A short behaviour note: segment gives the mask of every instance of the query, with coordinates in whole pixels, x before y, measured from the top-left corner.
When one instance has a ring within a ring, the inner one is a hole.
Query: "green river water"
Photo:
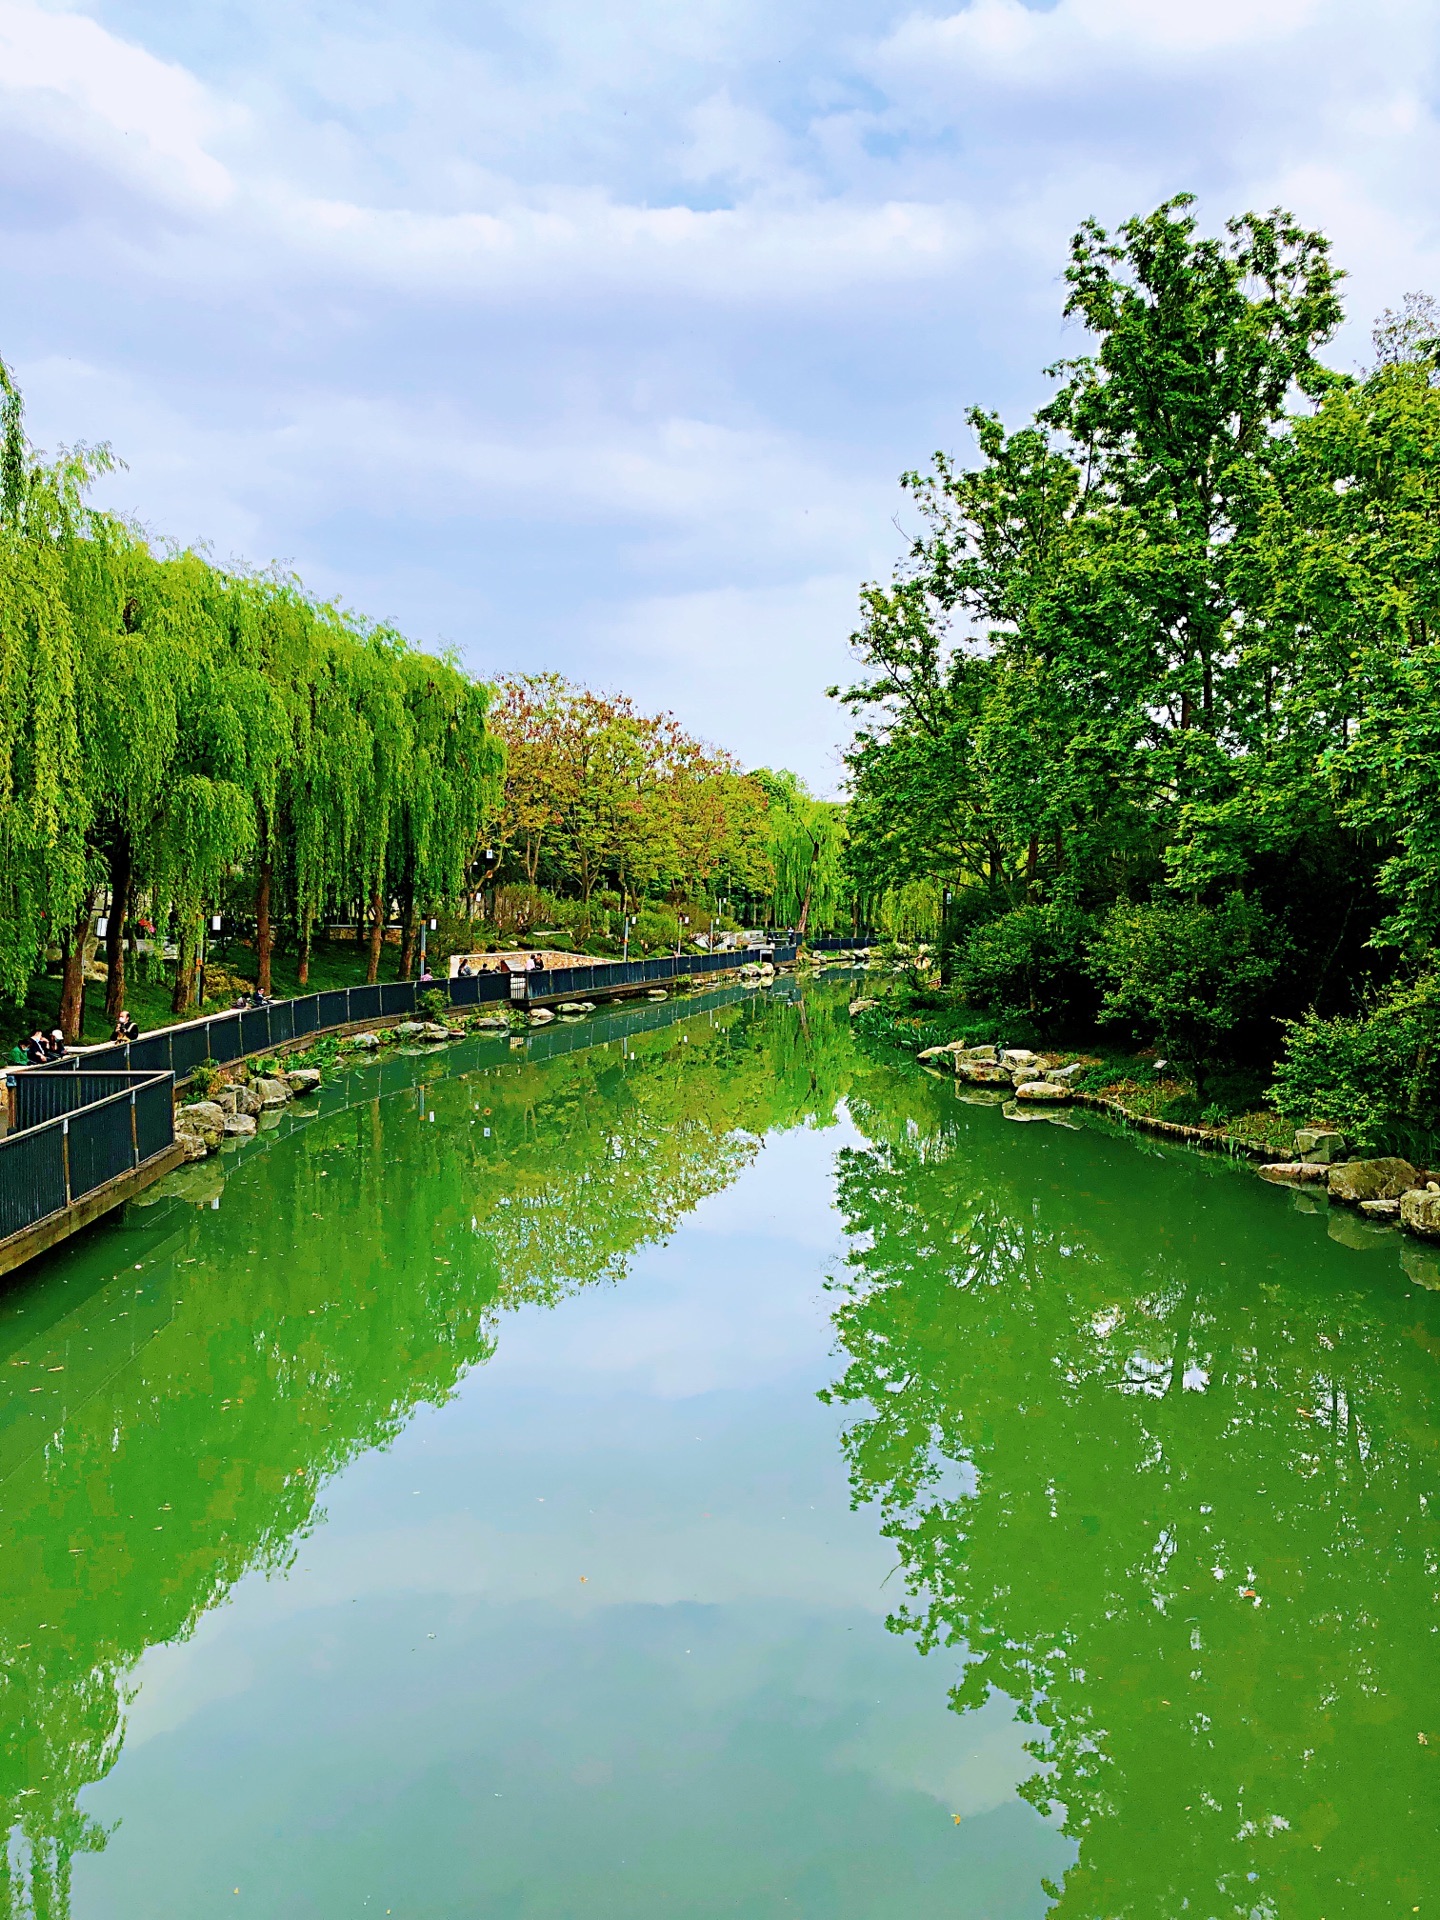
[[[97,1920],[394,1916],[396,1920],[980,1920],[1383,1915],[1440,1910],[1440,1678],[1437,1674],[1440,1306],[1432,1263],[1394,1237],[1216,1160],[1158,1148],[1095,1123],[1012,1122],[999,1107],[850,1039],[845,981],[694,999],[355,1069],[307,1107],[37,1266],[0,1300],[0,1785],[10,1829],[0,1914]]]

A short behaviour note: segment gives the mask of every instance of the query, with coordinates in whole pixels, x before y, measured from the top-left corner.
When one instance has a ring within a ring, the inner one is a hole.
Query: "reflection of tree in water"
[[[813,1073],[792,1012],[749,1005],[535,1066],[511,1060],[471,1073],[417,1061],[417,1086],[312,1119],[287,1144],[239,1163],[217,1215],[176,1205],[140,1216],[170,1234],[160,1258],[115,1275],[113,1238],[71,1256],[10,1302],[0,1336],[11,1396],[0,1404],[0,1510],[7,1550],[0,1568],[0,1812],[11,1838],[0,1858],[0,1919],[60,1920],[69,1910],[70,1860],[106,1837],[76,1806],[82,1788],[106,1774],[120,1752],[125,1676],[146,1648],[185,1637],[245,1572],[285,1569],[319,1518],[320,1486],[359,1453],[389,1443],[420,1403],[443,1404],[468,1368],[492,1353],[500,1314],[524,1303],[552,1303],[577,1286],[619,1277],[636,1248],[666,1236],[689,1208],[736,1177],[768,1129],[831,1118],[842,1072],[839,1049]]]
[[[1062,1820],[1080,1849],[1054,1910],[1075,1920],[1130,1916],[1325,1916],[1410,1910],[1440,1878],[1433,1767],[1440,1762],[1440,1693],[1436,1672],[1436,1360],[1440,1355],[1440,1302],[1408,1290],[1394,1259],[1362,1259],[1307,1231],[1277,1196],[1222,1166],[1166,1159],[1119,1141],[1009,1127],[925,1086],[878,1074],[851,1090],[850,1109],[877,1144],[842,1156],[839,1196],[855,1244],[835,1315],[848,1366],[832,1397],[863,1409],[845,1440],[856,1498],[877,1502],[899,1553],[909,1597],[891,1623],[924,1646],[964,1645],[970,1656],[953,1704],[962,1711],[1001,1691],[1035,1727],[1027,1797]]]

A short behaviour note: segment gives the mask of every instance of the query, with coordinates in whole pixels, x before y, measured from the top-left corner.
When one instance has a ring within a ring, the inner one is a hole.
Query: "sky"
[[[970,455],[965,408],[979,402],[1017,422],[1046,396],[1045,365],[1086,345],[1061,312],[1068,236],[1086,216],[1110,225],[1188,190],[1208,230],[1245,208],[1282,204],[1335,239],[1351,316],[1330,357],[1346,368],[1364,362],[1374,315],[1412,289],[1439,293],[1440,7],[1422,0],[975,0],[958,10],[873,0],[505,0],[463,6],[450,0],[99,0],[80,6],[0,0],[0,352],[20,379],[37,445],[108,442],[125,463],[100,494],[162,536],[205,545],[218,561],[293,567],[307,584],[487,673],[555,670],[662,710],[750,765],[790,765],[823,793],[841,790],[846,718],[824,690],[847,677],[860,583],[890,573],[908,526],[898,476],[940,449]]]

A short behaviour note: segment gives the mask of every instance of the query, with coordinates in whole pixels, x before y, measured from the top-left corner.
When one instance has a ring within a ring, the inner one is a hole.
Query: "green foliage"
[[[1236,1029],[1259,1013],[1263,997],[1276,972],[1280,957],[1276,932],[1260,906],[1236,892],[1215,908],[1194,904],[1115,905],[1105,917],[1091,952],[1094,970],[1103,987],[1102,1019],[1128,1022],[1143,1036],[1157,1039],[1166,1054],[1191,1072],[1203,1099],[1206,1076],[1232,1042]]]
[[[1022,905],[973,928],[960,945],[953,964],[952,982],[968,1001],[981,1008],[1024,1010],[1043,1031],[1092,1021],[1099,999],[1087,960],[1087,948],[1096,928],[1093,917],[1062,901]]]
[[[223,1081],[224,1075],[218,1063],[208,1057],[190,1070],[189,1086],[193,1095],[198,1098],[208,1098]]]
[[[1401,1123],[1430,1124],[1440,1108],[1440,981],[1429,973],[1413,985],[1393,993],[1362,1014],[1322,1018],[1311,1012],[1288,1026],[1284,1056],[1277,1065],[1271,1096],[1279,1113],[1298,1123],[1318,1122],[1335,1126],[1359,1139],[1374,1141]]]
[[[420,1009],[429,1015],[433,1021],[441,1022],[446,1019],[450,1011],[448,995],[439,988],[432,988],[421,995],[419,1001]]]

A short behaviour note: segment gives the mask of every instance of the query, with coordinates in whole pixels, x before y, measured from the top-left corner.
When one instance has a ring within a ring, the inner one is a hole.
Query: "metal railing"
[[[238,1009],[152,1031],[131,1042],[91,1048],[49,1068],[16,1068],[17,1081],[55,1072],[168,1071],[180,1081],[205,1060],[224,1064],[326,1031],[378,1019],[422,1012],[423,996],[438,990],[456,1008],[510,1000],[514,979],[526,982],[526,1000],[561,997],[579,999],[639,984],[659,985],[667,980],[732,969],[757,957],[756,950],[722,954],[667,955],[643,960],[597,963],[589,967],[537,970],[518,975],[490,972],[434,981],[394,981],[326,991],[246,1009]],[[780,965],[795,960],[797,947],[779,946],[764,951]]]
[[[0,1141],[0,1242],[34,1226],[168,1149],[174,1142],[174,1074],[170,1071],[96,1071],[88,1060],[80,1070],[36,1068],[6,1074],[13,1130]]]

